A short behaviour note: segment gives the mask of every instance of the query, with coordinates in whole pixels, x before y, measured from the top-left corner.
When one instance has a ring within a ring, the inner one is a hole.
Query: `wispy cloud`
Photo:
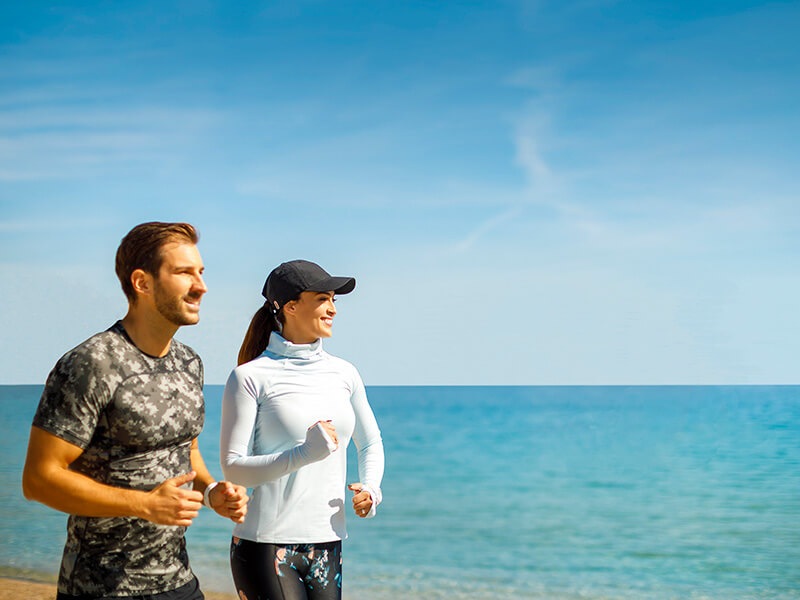
[[[172,131],[179,128],[188,129],[197,129],[220,123],[221,113],[211,110],[170,106],[153,106],[131,105],[116,101],[96,107],[45,106],[30,108],[7,109],[0,113],[0,129],[7,132],[25,132],[56,129],[65,130],[90,130],[125,129],[129,130],[142,129],[156,131],[168,126]],[[5,97],[0,94],[0,101]]]
[[[594,211],[590,209],[586,202],[575,197],[574,190],[568,175],[551,166],[546,157],[549,142],[553,135],[549,130],[552,118],[539,108],[532,110],[517,126],[515,133],[516,163],[525,174],[526,184],[524,195],[528,203],[549,208],[553,211],[564,221],[574,226],[585,227],[592,227],[595,220]]]
[[[30,219],[8,220],[0,220],[0,233],[27,234],[36,234],[51,231],[55,231],[62,232],[66,230],[77,231],[87,229],[93,229],[109,225],[114,221],[105,217],[93,217],[91,218],[59,219]]]
[[[114,168],[125,162],[153,165],[170,161],[194,150],[198,142],[225,119],[221,112],[177,101],[176,89],[192,89],[184,77],[164,78],[155,75],[149,80],[124,77],[118,66],[126,61],[135,64],[148,50],[135,43],[105,39],[62,39],[36,38],[13,46],[0,62],[0,181],[32,181],[53,178],[76,178],[97,175],[106,167]],[[149,63],[158,64],[158,56],[148,56]]]
[[[751,97],[765,93],[748,91],[720,97],[718,90],[741,80],[727,69],[691,68],[698,48],[717,40],[707,30],[708,22],[685,28],[688,35],[651,42],[641,51],[651,58],[644,69],[639,55],[616,57],[623,69],[606,78],[607,68],[589,54],[570,64],[561,56],[514,71],[504,83],[530,92],[528,99],[513,128],[517,165],[526,176],[525,196],[530,204],[552,208],[564,233],[574,242],[605,250],[684,253],[740,236],[764,236],[800,226],[798,203],[784,200],[799,188],[788,178],[785,162],[769,143],[783,138],[769,116],[754,113],[748,120],[726,118],[733,107],[745,114],[752,112]],[[677,54],[687,61],[686,73],[676,73],[669,60]],[[685,99],[666,92],[682,80]],[[707,70],[725,75],[717,85],[708,83]],[[731,21],[747,19],[740,15]]]
[[[187,110],[170,107],[133,108],[120,105],[98,109],[60,107],[11,110],[0,112],[0,156],[3,162],[0,179],[8,181],[85,177],[97,173],[98,168],[128,162],[154,164],[176,161],[181,155],[193,152],[195,142],[220,123],[222,117],[211,110]]]
[[[449,254],[460,254],[465,252],[472,248],[479,240],[508,221],[521,214],[523,210],[521,206],[515,206],[491,217],[482,222],[470,233],[464,238],[451,247]]]

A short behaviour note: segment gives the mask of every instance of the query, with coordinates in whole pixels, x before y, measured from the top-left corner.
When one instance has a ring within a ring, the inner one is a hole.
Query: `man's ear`
[[[134,291],[139,294],[148,295],[152,293],[153,283],[153,277],[142,269],[135,269],[131,274],[131,281]]]

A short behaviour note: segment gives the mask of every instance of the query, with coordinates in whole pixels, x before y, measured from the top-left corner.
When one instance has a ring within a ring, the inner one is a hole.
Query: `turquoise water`
[[[800,387],[374,387],[367,390],[385,437],[387,460],[383,505],[374,521],[349,519],[350,539],[345,542],[345,598],[494,599],[498,598],[585,599],[701,599],[800,598]],[[56,572],[63,541],[65,516],[23,499],[18,485],[29,427],[41,386],[0,386],[0,418],[4,424],[0,456],[0,539],[0,567]],[[190,557],[206,589],[231,591],[227,562],[230,526],[206,510],[189,532]],[[207,387],[208,418],[200,445],[212,472],[219,476],[217,440],[222,386]]]

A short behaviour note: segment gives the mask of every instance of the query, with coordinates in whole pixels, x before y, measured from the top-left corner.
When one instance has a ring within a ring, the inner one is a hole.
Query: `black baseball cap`
[[[293,260],[281,264],[270,273],[263,287],[262,294],[269,303],[275,310],[279,310],[287,302],[296,298],[302,291],[332,291],[336,294],[348,294],[355,288],[355,279],[351,277],[333,277],[318,265],[312,262],[304,260]]]

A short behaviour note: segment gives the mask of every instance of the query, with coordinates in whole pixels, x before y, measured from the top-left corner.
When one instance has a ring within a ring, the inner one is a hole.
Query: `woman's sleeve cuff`
[[[364,518],[371,518],[375,516],[377,511],[377,506],[381,503],[382,499],[382,494],[380,488],[374,488],[371,486],[362,483],[362,490],[367,491],[370,495],[372,502],[371,508],[367,514]]]

